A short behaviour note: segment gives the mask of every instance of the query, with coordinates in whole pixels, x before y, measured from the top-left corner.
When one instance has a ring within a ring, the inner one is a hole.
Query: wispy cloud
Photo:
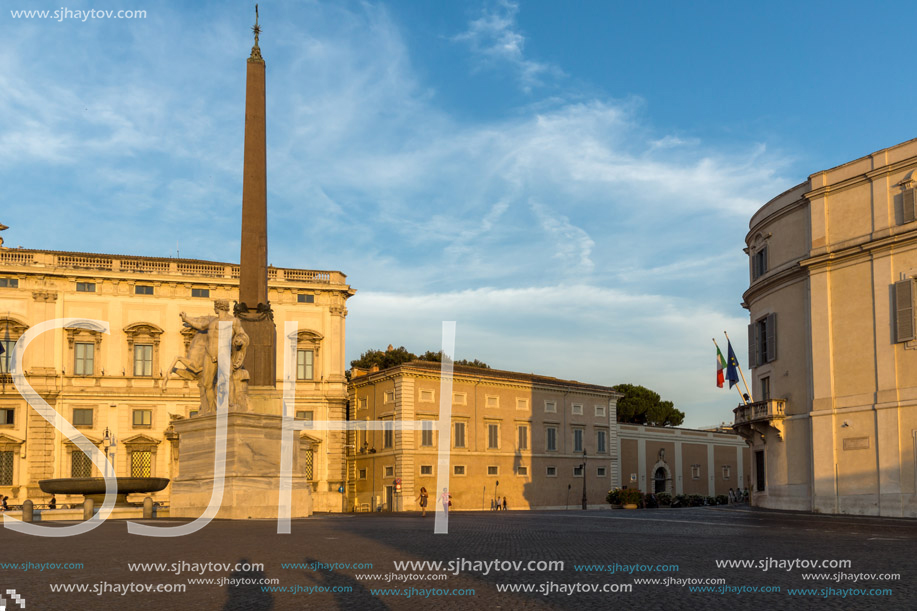
[[[508,68],[513,70],[523,90],[530,93],[533,88],[543,85],[546,79],[563,76],[563,71],[555,65],[527,59],[524,52],[525,37],[519,30],[515,19],[520,7],[517,3],[506,0],[500,0],[491,8],[484,8],[480,17],[471,21],[465,31],[453,37],[454,41],[467,43],[477,59],[477,68]]]

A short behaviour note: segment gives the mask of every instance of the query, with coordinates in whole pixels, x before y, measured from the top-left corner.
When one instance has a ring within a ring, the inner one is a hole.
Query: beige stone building
[[[611,388],[535,375],[469,367],[454,366],[448,485],[456,510],[489,509],[491,499],[506,496],[509,509],[580,506],[583,492],[583,450],[587,453],[585,474],[589,506],[604,506],[607,491],[618,477],[615,403],[620,395]],[[406,430],[352,431],[350,442],[347,497],[349,505],[358,511],[368,511],[379,506],[394,510],[414,510],[421,485],[435,498],[438,439],[432,424],[439,418],[440,386],[440,363],[417,361],[371,373],[354,371],[350,387],[352,417],[357,421],[419,420],[431,422],[429,428],[421,431]],[[395,479],[401,479],[401,494],[395,490]]]
[[[742,438],[732,433],[669,427],[658,427],[618,424],[618,437],[621,468],[621,485],[638,488],[646,492],[708,496],[727,495],[729,490],[744,490],[750,482],[750,454],[748,446]]]
[[[13,504],[29,498],[39,502],[49,497],[38,489],[39,479],[101,475],[83,454],[29,406],[12,384],[8,360],[12,346],[26,330],[41,322],[59,318],[93,319],[108,322],[111,332],[70,328],[47,332],[35,340],[23,355],[27,380],[44,399],[96,445],[114,453],[116,475],[176,476],[171,420],[190,417],[200,406],[197,383],[172,378],[165,389],[164,380],[176,356],[184,355],[192,332],[181,324],[181,311],[195,317],[212,313],[214,299],[238,299],[238,265],[206,261],[0,248],[0,338],[8,352],[0,356],[0,494],[9,495]],[[344,420],[347,402],[344,363],[346,300],[354,293],[341,272],[273,268],[268,268],[270,300],[280,335],[286,321],[297,321],[296,416],[305,419]],[[302,432],[302,442],[313,449],[306,468],[312,482],[315,511],[340,509],[339,487],[344,479],[343,432],[317,431]],[[277,341],[278,376],[282,375],[284,341]],[[154,495],[157,500],[168,501],[168,489]]]
[[[749,454],[745,442],[735,434],[617,424],[616,403],[621,394],[608,387],[529,374],[456,366],[453,373],[452,411],[449,429],[449,488],[456,510],[488,510],[492,499],[505,496],[510,509],[556,509],[581,507],[585,475],[587,503],[590,508],[607,508],[606,495],[611,488],[624,486],[650,492],[712,496],[746,486]],[[421,431],[386,428],[349,433],[347,504],[352,510],[416,510],[421,485],[435,498],[438,450],[438,437],[433,423],[440,418],[440,364],[416,361],[399,366],[370,372],[354,370],[350,386],[351,417],[358,422],[422,420],[431,423]],[[587,451],[584,472],[582,451]]]
[[[807,181],[773,198],[752,217],[746,241],[750,264],[750,283],[742,304],[750,311],[749,358],[755,403],[735,409],[735,426],[752,444],[755,504],[766,507],[824,512],[917,517],[917,340],[914,315],[915,278],[917,274],[917,228],[914,189],[917,185],[917,140],[911,140],[831,169],[812,174]]]

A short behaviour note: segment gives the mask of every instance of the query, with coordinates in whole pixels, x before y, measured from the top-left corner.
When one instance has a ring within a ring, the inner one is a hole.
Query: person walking
[[[422,509],[422,517],[425,517],[426,513],[426,509],[428,504],[428,493],[425,487],[421,487],[420,491],[419,502],[420,506]]]
[[[451,505],[451,496],[448,492],[447,488],[443,488],[443,491],[440,497],[444,512],[448,513],[449,509]]]
[[[507,510],[507,501],[506,496],[503,497],[502,506],[502,510],[505,511]]]

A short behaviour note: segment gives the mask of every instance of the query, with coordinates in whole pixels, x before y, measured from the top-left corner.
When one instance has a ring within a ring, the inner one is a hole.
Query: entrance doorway
[[[660,467],[655,470],[654,476],[654,493],[658,494],[666,492],[666,486],[667,474],[664,468]]]
[[[386,486],[386,511],[394,511],[394,486]]]
[[[765,485],[766,481],[765,476],[765,458],[764,451],[755,451],[756,473],[756,490],[762,493],[765,489]]]

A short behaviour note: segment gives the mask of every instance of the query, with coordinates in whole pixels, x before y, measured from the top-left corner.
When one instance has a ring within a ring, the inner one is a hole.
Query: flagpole
[[[754,401],[753,396],[748,386],[743,372],[740,364],[736,358],[736,360],[738,369],[747,393],[752,402]],[[728,334],[724,329],[724,334],[727,338],[728,343],[729,341]]]
[[[741,389],[736,386],[737,391],[742,399],[744,405],[747,405],[748,403],[745,397],[741,391]],[[721,351],[714,337],[712,339],[717,349],[721,354]]]

